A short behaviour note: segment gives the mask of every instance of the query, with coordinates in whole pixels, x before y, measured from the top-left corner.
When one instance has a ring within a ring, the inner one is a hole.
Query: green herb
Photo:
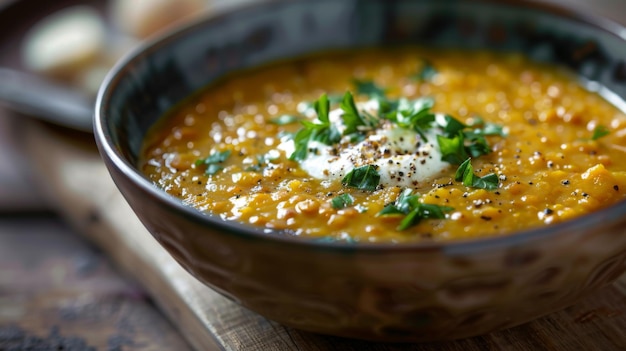
[[[358,127],[366,125],[365,121],[364,121],[359,113],[355,103],[352,95],[350,92],[346,92],[341,103],[340,107],[343,111],[342,119],[346,127],[344,134],[350,134],[354,133],[358,131]]]
[[[371,165],[361,166],[362,167],[355,168],[348,173],[342,180],[342,184],[346,186],[356,188],[361,190],[374,191],[377,187],[380,181],[380,176],[377,171],[375,166]]]
[[[342,209],[353,205],[354,203],[354,198],[349,194],[343,194],[336,197],[331,200],[332,207],[335,209]]]
[[[419,98],[421,99],[413,100],[401,99],[396,103],[392,103],[386,101],[385,109],[381,116],[392,121],[402,128],[414,130],[416,132],[426,141],[428,141],[425,135],[426,130],[432,128],[432,125],[435,120],[435,114],[430,111],[435,102],[430,98]]]
[[[221,165],[217,164],[209,164],[206,169],[205,172],[205,174],[209,175],[213,175],[223,169],[223,168]]]
[[[460,165],[455,174],[455,181],[462,181],[463,185],[474,188],[490,190],[494,190],[498,188],[499,182],[498,176],[493,173],[487,175],[483,177],[480,177],[474,174],[474,170],[471,164],[471,158],[469,158]]]
[[[299,121],[301,118],[294,115],[284,114],[270,120],[271,123],[278,125],[286,125],[294,123]]]
[[[384,98],[386,90],[376,85],[373,81],[369,80],[362,80],[355,79],[353,82],[355,86],[357,94],[362,95],[366,95],[373,98]]]
[[[313,135],[314,127],[309,127],[309,125],[305,123],[305,127],[299,130],[294,137],[294,142],[295,148],[293,153],[288,157],[292,160],[301,161],[307,158],[308,152],[308,144],[311,139]]]
[[[325,93],[314,104],[314,108],[317,114],[317,123],[305,120],[300,121],[304,127],[297,132],[294,138],[295,150],[289,159],[300,161],[306,159],[308,152],[308,145],[310,141],[318,141],[327,145],[331,145],[340,141],[341,135],[335,126],[329,122],[329,117],[330,103]]]
[[[487,141],[484,137],[476,137],[478,138],[469,139],[469,143],[466,145],[466,149],[470,156],[475,158],[484,155],[486,155],[492,152],[492,150]]]
[[[596,127],[593,132],[592,140],[597,140],[609,134],[610,134],[610,130],[607,127],[600,125]]]
[[[432,80],[433,77],[438,73],[434,66],[433,66],[429,60],[423,59],[422,62],[421,68],[419,72],[418,72],[412,76],[413,79],[420,82]]]
[[[445,212],[453,211],[453,208],[445,206],[441,206],[432,204],[425,204],[419,201],[419,194],[412,194],[412,189],[405,189],[399,196],[393,204],[388,205],[377,214],[381,216],[392,215],[405,215],[396,230],[402,231],[407,229],[412,226],[416,225],[424,219],[441,219],[445,218]]]
[[[207,167],[204,174],[211,175],[216,174],[220,170],[224,168],[220,164],[227,160],[231,154],[231,150],[226,150],[221,152],[213,152],[207,158],[197,160],[195,163],[196,166],[206,165]]]
[[[445,134],[450,137],[458,135],[458,133],[462,131],[468,127],[468,126],[453,117],[449,115],[445,115],[443,121],[444,119],[444,123],[439,125],[442,127]]]
[[[297,111],[302,114],[307,114],[309,110],[315,111],[314,110],[314,106],[316,101],[303,101],[299,103],[297,107]],[[337,94],[330,94],[332,95],[327,95],[327,98],[331,105],[334,104],[340,103],[342,101],[343,95]]]
[[[251,166],[246,168],[245,170],[248,171],[258,172],[262,170],[265,166],[279,158],[276,154],[267,153],[263,155],[256,155],[257,163]]]
[[[476,116],[473,123],[466,127],[474,129],[465,132],[466,136],[469,138],[491,136],[495,136],[506,137],[506,133],[504,133],[503,127],[497,124],[486,122],[480,117]]]
[[[442,160],[451,164],[461,164],[468,156],[464,143],[464,137],[462,133],[458,133],[455,137],[448,137],[441,135],[437,135],[437,139],[440,150],[442,154]]]
[[[395,116],[397,115],[397,110],[399,106],[399,100],[393,100],[382,97],[377,99],[379,106],[378,113],[381,118],[386,118],[391,120],[395,120]]]
[[[487,141],[486,136],[505,136],[502,127],[498,125],[484,122],[480,117],[471,125],[466,125],[451,116],[446,115],[440,125],[446,135],[438,136],[438,142],[443,155],[442,160],[452,164],[460,164],[469,157],[477,157],[491,153],[492,150]]]

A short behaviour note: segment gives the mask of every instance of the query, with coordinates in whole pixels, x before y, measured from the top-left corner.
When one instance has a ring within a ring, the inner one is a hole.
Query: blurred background
[[[0,136],[0,351],[28,349],[29,345],[41,346],[42,350],[100,349],[115,350],[187,350],[189,346],[173,324],[156,308],[142,286],[116,269],[99,249],[93,246],[75,226],[67,224],[65,213],[60,213],[58,204],[51,200],[41,183],[46,177],[46,171],[36,165],[24,147],[25,143],[34,143],[23,125],[33,122],[26,114],[46,114],[46,107],[53,105],[70,115],[79,116],[71,121],[57,120],[58,116],[43,116],[56,121],[55,126],[45,125],[72,140],[94,160],[90,121],[79,118],[91,110],[95,95],[106,73],[119,58],[145,40],[200,16],[222,8],[252,2],[256,0],[148,0],[70,1],[0,0],[0,101]],[[626,0],[534,0],[539,2],[564,3],[626,24]]]

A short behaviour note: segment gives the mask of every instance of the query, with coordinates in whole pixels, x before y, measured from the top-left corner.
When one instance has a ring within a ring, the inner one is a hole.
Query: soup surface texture
[[[255,226],[280,230],[299,236],[353,242],[391,242],[455,240],[498,235],[557,223],[598,210],[626,197],[626,116],[596,93],[586,90],[574,76],[553,67],[536,64],[518,55],[405,48],[328,54],[270,66],[228,77],[185,102],[161,120],[146,136],[141,161],[142,170],[156,185],[197,209]]]

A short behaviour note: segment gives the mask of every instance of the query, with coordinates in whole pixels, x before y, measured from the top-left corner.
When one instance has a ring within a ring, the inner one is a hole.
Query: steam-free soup
[[[395,242],[463,239],[506,234],[557,223],[598,210],[625,198],[626,190],[626,116],[597,93],[587,91],[571,73],[532,62],[521,56],[481,52],[437,51],[410,48],[391,50],[371,50],[318,56],[244,72],[209,87],[164,117],[150,132],[144,143],[141,168],[156,185],[193,207],[235,221],[286,232],[298,236],[357,242]]]

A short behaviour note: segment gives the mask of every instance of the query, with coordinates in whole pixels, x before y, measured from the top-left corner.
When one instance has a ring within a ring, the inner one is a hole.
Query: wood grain
[[[30,214],[26,215],[0,217],[0,350],[78,350],[127,350],[157,351],[165,349],[185,351],[190,348],[171,323],[159,313],[141,287],[115,272],[104,255],[89,245],[53,215]]]
[[[137,279],[148,291],[194,347],[199,350],[422,350],[600,350],[607,351],[626,349],[626,274],[617,282],[578,304],[562,311],[518,327],[484,336],[446,343],[401,345],[393,344],[379,344],[311,334],[283,327],[235,304],[198,282],[180,267],[156,242],[139,222],[115,187],[99,157],[91,139],[34,122],[24,124],[23,146],[41,177],[47,197],[56,204],[81,232],[100,246],[119,266]]]
[[[4,212],[39,211],[47,210],[49,207],[44,198],[40,196],[37,187],[34,183],[34,179],[29,171],[29,166],[23,151],[18,149],[16,141],[21,138],[19,125],[21,121],[28,117],[18,116],[14,116],[8,119],[8,112],[4,109],[0,107],[0,212]]]

